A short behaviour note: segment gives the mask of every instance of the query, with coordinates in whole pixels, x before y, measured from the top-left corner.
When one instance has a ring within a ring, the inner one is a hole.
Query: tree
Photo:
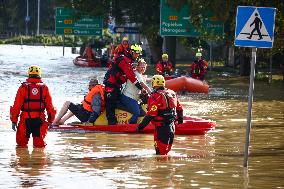
[[[19,33],[25,33],[25,29],[26,7],[27,7],[26,0],[20,0],[22,1],[14,0],[3,0],[1,1],[0,2],[0,22],[3,26],[3,30],[16,32]],[[40,17],[40,24],[41,28],[47,29],[50,30],[54,30],[54,22],[51,21],[54,20],[54,12],[55,0],[44,0],[46,1],[41,1],[40,8],[41,12]],[[38,9],[37,4],[38,0],[29,0],[29,14],[30,18],[29,25],[30,30],[34,30],[35,31],[37,27],[37,19]]]
[[[58,5],[69,7],[85,12],[91,15],[103,15],[105,25],[107,24],[109,16],[114,17],[117,25],[123,25],[126,23],[136,23],[139,28],[140,32],[145,35],[149,43],[150,48],[154,61],[158,60],[162,53],[162,44],[163,40],[159,34],[159,13],[160,0],[149,0],[145,1],[135,0],[130,1],[126,0],[83,0],[59,0]]]
[[[152,56],[153,60],[156,62],[161,57],[162,53],[162,49],[163,39],[159,34],[160,10],[160,0],[149,0],[145,1],[135,0],[130,1],[122,0],[114,0],[114,6],[112,14],[118,21],[120,25],[126,22],[131,23],[135,23],[139,26],[141,34],[144,34],[148,41]]]
[[[241,5],[244,6],[269,7],[275,7],[277,10],[275,21],[275,29],[274,44],[272,50],[262,49],[258,50],[258,55],[269,58],[269,56],[272,56],[276,54],[284,54],[284,42],[283,38],[284,34],[284,1],[278,0],[269,1],[263,0],[210,0],[212,1],[204,0],[197,0],[199,1],[191,0],[166,0],[170,5],[178,9],[182,6],[188,5],[190,9],[190,21],[195,27],[198,31],[202,31],[201,24],[205,18],[206,15],[203,13],[209,10],[213,11],[215,16],[216,20],[220,20],[224,21],[224,31],[225,35],[224,38],[220,38],[217,36],[211,35],[211,36],[206,33],[202,33],[199,39],[223,40],[228,48],[233,45],[234,41],[235,29],[235,22],[237,7]],[[249,61],[248,57],[250,56],[246,48],[239,48],[238,50],[241,57],[240,59]],[[244,64],[250,64],[245,61],[240,61]],[[227,55],[229,54],[227,50]]]

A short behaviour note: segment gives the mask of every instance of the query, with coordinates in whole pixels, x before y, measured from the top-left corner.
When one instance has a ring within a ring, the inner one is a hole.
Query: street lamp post
[[[38,13],[37,26],[37,35],[39,35],[39,29],[40,25],[39,27],[40,23],[40,0],[38,0]]]
[[[26,0],[27,5],[26,10],[26,16],[25,20],[26,26],[26,35],[28,35],[28,29],[29,15],[29,0]]]

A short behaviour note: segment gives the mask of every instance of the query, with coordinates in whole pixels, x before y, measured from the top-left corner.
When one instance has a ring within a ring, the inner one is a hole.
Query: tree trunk
[[[250,57],[247,57],[245,51],[244,53],[245,48],[243,51],[243,48],[240,52],[240,75],[243,76],[249,76],[250,74]]]
[[[148,41],[151,54],[150,60],[151,58],[151,63],[155,64],[157,61],[161,59],[162,51],[163,38],[160,36],[158,35],[154,37],[156,38],[152,38],[152,36],[147,36],[146,34],[146,37]]]
[[[174,69],[176,65],[176,37],[174,36],[168,36],[166,37],[165,38],[166,46],[166,50],[165,54],[166,52],[169,56],[169,60],[172,62]]]
[[[282,67],[282,72],[283,76],[282,81],[284,84],[284,64],[282,63],[283,64]]]

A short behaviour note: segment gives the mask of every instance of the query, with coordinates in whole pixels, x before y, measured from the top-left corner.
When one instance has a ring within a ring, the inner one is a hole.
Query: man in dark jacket
[[[132,63],[137,59],[140,54],[141,56],[142,49],[140,45],[134,44],[135,45],[131,45],[131,49],[129,52],[116,57],[111,66],[107,72],[104,79],[105,90],[106,98],[105,96],[106,102],[106,115],[108,120],[108,124],[111,125],[116,125],[117,123],[117,119],[115,115],[115,111],[117,102],[119,99],[120,94],[122,85],[124,83],[129,79],[138,89],[142,90],[142,86],[141,85],[137,79],[132,67]]]

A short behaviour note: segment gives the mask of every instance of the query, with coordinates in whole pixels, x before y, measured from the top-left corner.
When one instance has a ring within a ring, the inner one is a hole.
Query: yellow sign
[[[64,34],[67,34],[72,33],[72,29],[68,28],[66,29],[64,29]]]
[[[174,20],[178,20],[178,16],[174,15],[174,17],[172,14],[170,17],[169,15],[169,20],[174,21]]]
[[[72,24],[72,20],[70,19],[65,19],[64,22],[64,24]]]

